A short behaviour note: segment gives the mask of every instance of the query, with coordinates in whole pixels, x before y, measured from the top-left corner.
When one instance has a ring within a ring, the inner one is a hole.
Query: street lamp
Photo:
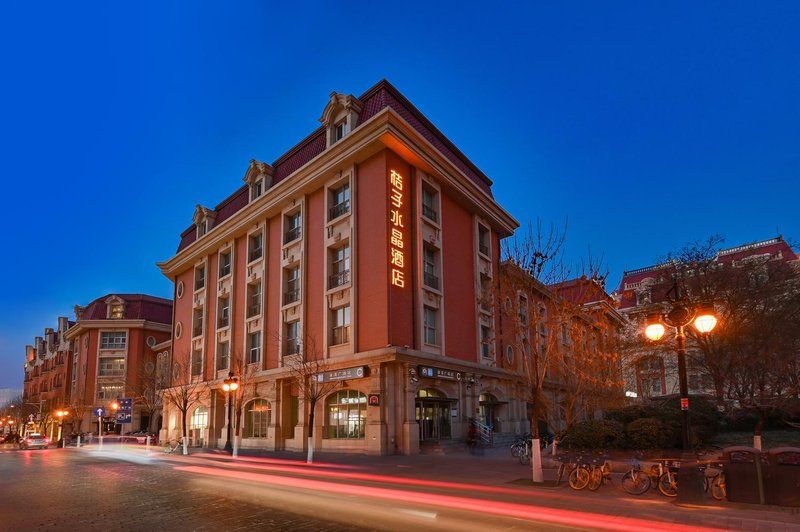
[[[114,412],[113,417],[114,415],[114,419],[115,427],[116,427],[117,422],[117,418],[116,414],[119,408],[119,404],[118,400],[115,400],[110,406],[111,408]],[[120,434],[122,437],[122,428],[120,425]],[[120,444],[122,442],[121,438],[120,440]]]
[[[226,392],[228,400],[228,413],[227,436],[225,447],[224,446],[225,451],[232,453],[233,449],[231,441],[232,437],[232,414],[233,394],[231,393],[238,389],[239,385],[238,378],[234,376],[233,372],[229,372],[228,378],[223,381],[223,390]]]
[[[55,412],[55,414],[58,418],[59,422],[58,431],[58,446],[63,448],[64,446],[62,431],[63,423],[63,418],[69,415],[69,411],[65,409],[60,409]]]
[[[669,292],[674,293],[671,309],[666,313],[655,313],[648,315],[645,336],[652,341],[658,341],[663,337],[666,331],[665,325],[675,329],[676,333],[680,395],[680,405],[682,413],[682,447],[684,452],[688,452],[690,448],[689,433],[689,406],[686,355],[686,327],[692,324],[699,333],[706,334],[712,331],[718,323],[712,306],[706,305],[699,305],[693,306],[682,300],[677,282]]]

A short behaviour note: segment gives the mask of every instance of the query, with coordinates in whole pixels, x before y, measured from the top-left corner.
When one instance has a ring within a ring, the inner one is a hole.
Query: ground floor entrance
[[[440,392],[430,389],[420,390],[415,402],[415,417],[419,427],[419,441],[452,439],[451,408],[455,408],[458,401],[444,397]]]

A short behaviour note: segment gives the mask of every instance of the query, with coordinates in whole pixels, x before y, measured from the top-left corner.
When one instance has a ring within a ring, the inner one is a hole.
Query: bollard
[[[682,504],[701,504],[705,503],[704,486],[703,488],[704,472],[700,469],[698,460],[692,460],[684,458],[681,462],[678,487],[677,503]]]
[[[81,447],[81,436],[79,435],[78,434],[77,439],[76,447],[79,448]]]

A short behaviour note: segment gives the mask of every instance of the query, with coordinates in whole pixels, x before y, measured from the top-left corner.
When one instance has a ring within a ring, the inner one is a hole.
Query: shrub
[[[589,420],[578,423],[569,429],[562,440],[562,446],[571,449],[615,449],[624,447],[625,439],[624,429],[622,424],[616,421],[610,420]]]
[[[674,436],[670,426],[663,423],[658,419],[653,417],[645,417],[629,422],[626,427],[626,441],[628,448],[635,449],[658,449],[670,447],[674,440]]]

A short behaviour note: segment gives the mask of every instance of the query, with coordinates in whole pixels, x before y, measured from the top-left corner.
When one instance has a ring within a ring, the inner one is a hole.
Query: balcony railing
[[[285,236],[284,243],[288,243],[295,240],[299,238],[301,233],[301,227],[295,227],[286,231]]]
[[[217,327],[220,328],[228,327],[230,321],[228,317],[224,317],[218,319]]]
[[[479,243],[479,251],[484,255],[488,256],[489,254],[489,248],[487,244],[483,243]]]
[[[193,337],[197,337],[202,335],[203,334],[203,330],[202,323],[193,327]]]
[[[261,310],[261,305],[259,304],[255,304],[257,305],[251,305],[247,307],[247,318],[250,318],[260,314]]]
[[[349,200],[346,200],[334,206],[329,209],[329,220],[332,220],[349,212],[350,208]]]
[[[284,305],[290,304],[295,302],[299,300],[300,294],[300,290],[298,289],[287,291],[284,295]]]
[[[341,272],[333,274],[329,276],[329,289],[335,288],[347,284],[350,280],[350,273],[349,269],[348,269]]]
[[[256,260],[261,258],[263,254],[263,248],[259,247],[250,251],[248,257],[248,262],[252,262]]]
[[[205,283],[205,279],[206,278],[202,277],[195,280],[195,290],[199,290],[203,288],[204,288]]]
[[[332,334],[331,345],[338,345],[345,344],[349,342],[349,338],[350,326],[341,326],[339,327],[333,327]]]
[[[439,278],[435,275],[431,273],[425,272],[423,276],[424,284],[429,287],[435,289],[439,290]]]
[[[299,341],[294,338],[290,338],[285,341],[284,348],[284,355],[288,355],[295,354],[299,353]]]
[[[438,222],[438,213],[431,207],[427,205],[423,204],[422,207],[422,215],[434,222]]]

